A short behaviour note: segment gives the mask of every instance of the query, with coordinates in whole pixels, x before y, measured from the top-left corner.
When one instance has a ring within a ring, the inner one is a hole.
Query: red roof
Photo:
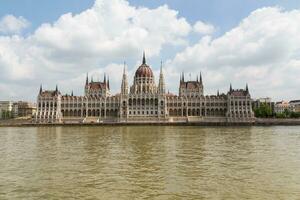
[[[146,64],[142,64],[137,70],[135,74],[135,77],[153,77],[153,73],[151,67]]]
[[[91,89],[95,90],[102,89],[106,89],[106,84],[103,82],[92,82],[90,83],[89,83],[88,87]]]

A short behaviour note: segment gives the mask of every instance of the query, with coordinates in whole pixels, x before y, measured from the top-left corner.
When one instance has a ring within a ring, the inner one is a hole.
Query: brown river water
[[[207,127],[171,126],[132,126],[124,127],[116,126],[94,127],[38,127],[0,128],[0,199],[102,199],[106,200],[118,199],[208,199],[300,199],[300,127],[295,126],[291,127]]]

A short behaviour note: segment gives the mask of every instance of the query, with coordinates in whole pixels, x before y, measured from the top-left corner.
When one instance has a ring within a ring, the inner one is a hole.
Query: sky
[[[62,93],[69,93],[73,90],[75,95],[82,95],[87,72],[95,80],[102,80],[104,73],[109,75],[112,93],[119,93],[120,89],[123,65],[125,60],[130,86],[135,71],[141,63],[142,51],[146,52],[147,62],[153,70],[157,81],[161,60],[163,64],[167,90],[173,93],[178,93],[179,77],[181,72],[184,72],[187,80],[195,80],[198,75],[202,73],[204,84],[204,91],[206,95],[216,94],[218,90],[227,94],[230,82],[236,88],[244,88],[247,82],[253,98],[271,97],[274,101],[300,99],[300,22],[300,3],[295,0],[278,1],[244,0],[213,0],[207,1],[191,0],[187,1],[177,0],[55,0],[48,1],[32,0],[0,0],[0,100],[22,100],[35,101],[40,85],[45,89],[54,89],[57,83]]]

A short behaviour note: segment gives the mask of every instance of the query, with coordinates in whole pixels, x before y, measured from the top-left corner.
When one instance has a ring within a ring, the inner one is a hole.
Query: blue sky
[[[96,0],[98,4],[93,0],[0,0],[0,69],[3,73],[0,77],[0,99],[18,99],[33,100],[36,95],[33,91],[37,91],[41,82],[49,90],[59,84],[63,93],[73,91],[78,95],[82,95],[83,89],[82,85],[87,71],[95,77],[102,77],[104,72],[111,73],[113,94],[119,91],[122,63],[126,60],[130,80],[140,62],[142,51],[146,50],[147,59],[157,75],[160,61],[164,61],[167,85],[168,89],[177,94],[179,73],[183,71],[195,78],[199,71],[203,72],[206,94],[214,94],[218,89],[222,92],[227,92],[229,83],[233,83],[234,87],[241,88],[248,82],[254,98],[269,96],[276,100],[299,98],[299,78],[295,76],[300,70],[300,41],[298,37],[300,33],[300,3],[296,0],[281,1],[277,0],[212,0],[208,1],[192,0],[128,0],[129,4],[124,0]],[[102,2],[103,8],[98,7]]]
[[[171,8],[179,11],[179,15],[186,18],[190,22],[195,22],[200,19],[207,21],[220,27],[220,31],[223,32],[231,28],[236,25],[253,10],[266,6],[278,6],[287,9],[298,9],[300,6],[300,2],[297,0],[221,0],[211,0],[207,1],[201,0],[187,0],[189,1],[181,0],[129,0],[130,4],[136,6],[141,6],[151,8],[155,8],[166,3]],[[41,24],[47,22],[52,22],[58,19],[63,14],[68,12],[79,13],[93,6],[94,0],[25,0],[1,0],[0,7],[0,16],[11,14],[24,17],[30,21],[32,25],[30,30],[33,30]]]

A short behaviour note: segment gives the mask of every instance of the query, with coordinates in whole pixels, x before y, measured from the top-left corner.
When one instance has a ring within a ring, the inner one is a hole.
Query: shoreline
[[[300,119],[270,119],[256,118],[254,122],[205,122],[201,121],[195,122],[197,121],[191,122],[112,122],[90,123],[33,123],[29,121],[17,121],[19,120],[0,121],[0,127],[51,127],[74,126],[219,126],[224,127],[229,126],[227,127],[234,126],[300,126]]]

